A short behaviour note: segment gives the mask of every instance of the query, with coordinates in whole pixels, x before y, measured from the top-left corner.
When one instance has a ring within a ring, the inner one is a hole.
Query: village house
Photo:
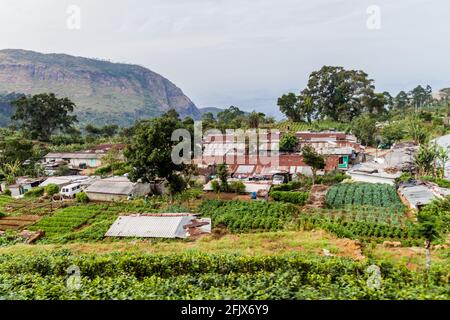
[[[151,194],[152,190],[151,185],[147,183],[137,182],[132,182],[126,177],[114,177],[103,179],[99,179],[93,182],[85,191],[90,200],[95,201],[107,201],[126,200],[132,198],[146,195]]]
[[[44,157],[44,165],[51,167],[52,164],[57,164],[63,162],[67,164],[70,168],[74,169],[78,169],[97,168],[103,166],[102,159],[110,150],[116,149],[120,152],[125,148],[125,144],[102,144],[88,150],[79,151],[75,152],[49,153]]]
[[[15,198],[17,198],[21,197],[28,191],[35,187],[39,186],[40,184],[45,178],[37,178],[19,177],[14,184],[8,186],[4,183],[1,184],[0,188],[2,192],[8,189],[11,191],[11,196]]]

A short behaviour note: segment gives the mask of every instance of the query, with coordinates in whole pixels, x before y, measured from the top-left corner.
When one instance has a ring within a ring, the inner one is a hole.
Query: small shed
[[[112,225],[105,235],[107,237],[131,237],[154,238],[186,238],[211,233],[211,219],[207,218],[198,218],[194,215],[185,213],[175,214],[166,213],[164,214],[151,214],[124,216],[120,216]]]

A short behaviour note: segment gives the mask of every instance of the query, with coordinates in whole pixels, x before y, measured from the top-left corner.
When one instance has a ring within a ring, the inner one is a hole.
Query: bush
[[[86,193],[85,192],[81,192],[77,194],[76,195],[76,201],[80,203],[88,203],[89,201],[89,199]]]
[[[234,181],[232,182],[231,182],[229,186],[229,190],[238,194],[244,193],[246,188],[242,181]]]
[[[308,199],[309,197],[309,193],[307,192],[297,192],[277,191],[273,191],[269,194],[275,201],[279,201],[291,203],[300,205],[304,205]]]
[[[317,177],[317,179],[316,183],[321,184],[330,185],[334,185],[339,183],[348,178],[350,177],[346,175],[346,174],[338,170],[332,170],[334,171],[327,172],[325,175]]]
[[[33,198],[40,197],[44,195],[45,189],[44,187],[36,187],[31,189],[24,194],[24,197],[29,198]]]
[[[215,180],[211,182],[211,186],[213,190],[215,193],[219,193],[221,191],[221,187],[219,181]]]
[[[291,181],[291,182],[283,184],[273,186],[272,189],[272,191],[290,191],[300,189],[303,185],[304,184],[300,181]]]
[[[58,185],[54,184],[50,184],[45,187],[45,193],[50,197],[58,193],[59,193],[60,190]]]
[[[6,196],[11,196],[12,195],[11,190],[7,188],[7,189],[4,190],[3,194]]]

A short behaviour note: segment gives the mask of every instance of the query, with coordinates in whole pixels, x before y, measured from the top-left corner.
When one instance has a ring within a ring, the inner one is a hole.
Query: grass
[[[117,252],[163,254],[171,255],[176,253],[195,252],[221,254],[235,254],[249,256],[262,256],[281,255],[293,252],[311,256],[323,256],[323,249],[329,250],[331,254],[356,260],[361,258],[357,242],[347,239],[338,238],[331,234],[321,230],[314,231],[284,231],[248,234],[228,234],[217,240],[212,236],[205,237],[196,241],[176,240],[148,240],[136,239],[131,241],[127,240],[111,241],[57,244],[37,244],[32,246],[23,244],[17,244],[5,247],[0,247],[0,255],[9,254],[39,255],[62,250],[68,250],[76,254],[107,254]],[[364,256],[381,260],[387,260],[399,265],[415,270],[422,270],[425,266],[424,249],[419,247],[405,248],[386,248],[381,245],[377,245],[373,248],[368,247],[362,248]],[[448,265],[450,258],[448,249],[432,250],[432,260],[434,265]]]

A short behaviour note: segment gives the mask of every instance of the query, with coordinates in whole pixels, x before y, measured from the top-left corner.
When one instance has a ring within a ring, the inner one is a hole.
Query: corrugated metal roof
[[[82,152],[78,153],[51,153],[47,154],[44,158],[48,158],[67,159],[101,159],[105,154],[106,153],[86,152]]]
[[[152,216],[120,216],[114,223],[104,236],[111,237],[133,237],[156,238],[187,238],[189,234],[187,229],[183,228],[192,222],[196,217],[192,215],[171,215]],[[209,226],[201,226],[202,231],[209,232],[211,231],[211,219],[197,219],[199,220],[209,222]]]
[[[401,187],[399,190],[400,192],[406,199],[410,204],[417,208],[420,205],[425,205],[433,201],[436,197],[429,189],[429,188],[424,185],[416,185],[418,186],[405,187]]]
[[[126,177],[113,177],[111,178],[102,179],[96,181],[87,188],[86,192],[111,194],[120,195],[127,195],[132,194],[135,184]]]
[[[253,165],[241,165],[236,169],[235,174],[249,174],[253,172],[255,168],[255,166]]]
[[[83,182],[83,183],[88,181],[92,179],[91,178],[86,176],[60,176],[58,177],[51,177],[47,179],[42,183],[39,185],[44,187],[50,184],[54,184],[58,185],[69,184],[77,182]]]

